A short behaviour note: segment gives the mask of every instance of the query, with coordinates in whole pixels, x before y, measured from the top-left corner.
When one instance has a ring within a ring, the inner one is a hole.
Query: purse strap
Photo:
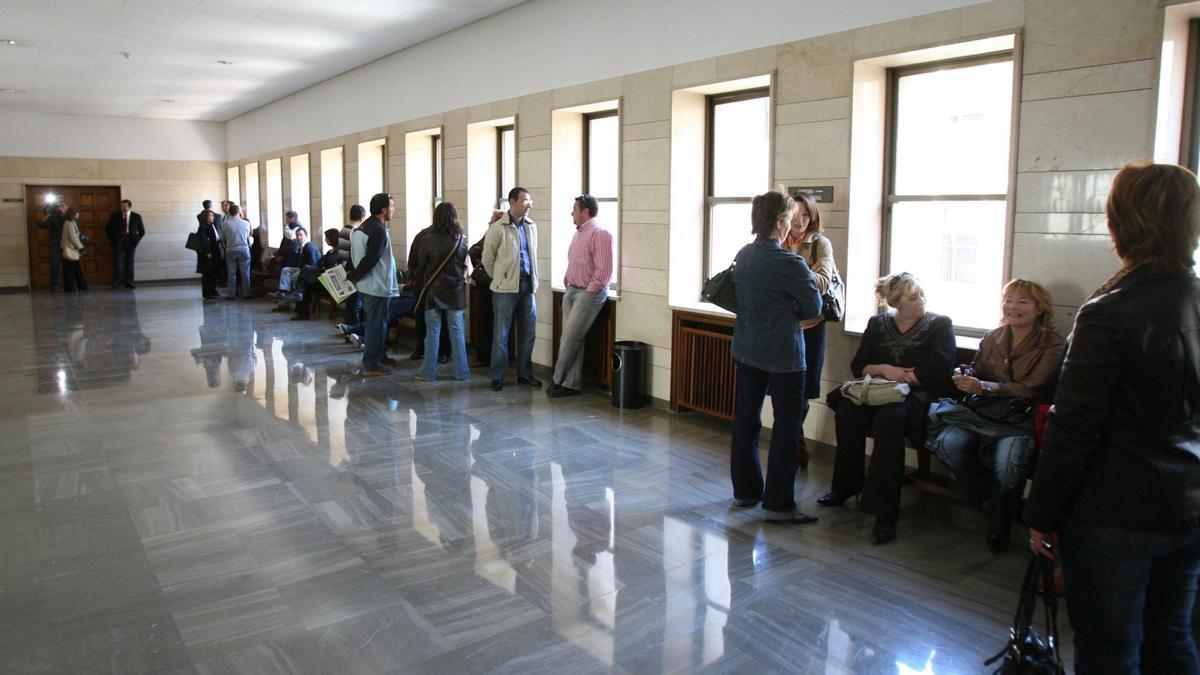
[[[1022,584],[1019,602],[1010,631],[1010,638],[1007,644],[996,654],[983,663],[989,666],[1003,657],[1007,653],[1019,651],[1025,636],[1030,632],[1039,594],[1037,589],[1038,581],[1042,582],[1042,598],[1044,609],[1044,616],[1047,628],[1046,643],[1052,652],[1061,673],[1061,660],[1058,646],[1057,615],[1057,599],[1054,576],[1055,562],[1040,555],[1034,555],[1028,564]]]
[[[432,275],[427,278],[418,296],[414,307],[420,307],[422,305],[426,291],[431,287],[434,282],[457,251],[461,245],[462,239],[462,235],[458,235],[449,251]]]

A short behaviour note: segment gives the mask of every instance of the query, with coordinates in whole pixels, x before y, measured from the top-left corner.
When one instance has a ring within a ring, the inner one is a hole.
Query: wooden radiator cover
[[[673,311],[671,410],[694,410],[729,420],[733,419],[736,394],[736,369],[731,353],[734,319],[683,311]]]

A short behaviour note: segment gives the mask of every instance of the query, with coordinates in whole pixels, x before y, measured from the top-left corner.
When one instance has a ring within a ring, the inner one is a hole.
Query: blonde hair
[[[1108,228],[1117,253],[1128,266],[1148,264],[1157,269],[1178,273],[1190,271],[1194,265],[1192,256],[1200,236],[1200,188],[1194,173],[1178,165],[1139,163],[1125,165],[1114,177],[1106,205]]]
[[[879,278],[875,285],[875,296],[880,307],[887,306],[896,307],[900,300],[915,294],[924,296],[924,292],[917,277],[909,272],[900,272]]]
[[[1021,292],[1029,296],[1036,304],[1041,313],[1036,319],[1035,328],[1052,333],[1056,328],[1051,292],[1040,283],[1023,279],[1012,279],[1003,288],[1001,298]],[[1000,323],[1005,323],[1002,318]]]

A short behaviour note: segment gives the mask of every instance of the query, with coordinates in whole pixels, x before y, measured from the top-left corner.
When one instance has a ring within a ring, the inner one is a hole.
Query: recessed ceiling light
[[[0,94],[18,94],[27,93],[26,90],[11,88],[0,88]]]
[[[6,39],[0,38],[0,45],[7,46],[19,46],[20,43],[16,40],[12,39]]]
[[[223,60],[218,60],[217,63],[221,65],[233,65],[233,61],[229,60],[227,60],[221,59]]]
[[[165,103],[175,103],[177,99],[165,98],[164,98],[160,100]]]

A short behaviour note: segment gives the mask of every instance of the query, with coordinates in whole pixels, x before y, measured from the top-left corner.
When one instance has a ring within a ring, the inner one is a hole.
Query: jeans
[[[302,269],[298,267],[285,267],[280,270],[277,290],[283,293],[291,291],[296,279]]]
[[[1083,673],[1146,673],[1197,674],[1200,668],[1190,626],[1200,569],[1200,532],[1144,532],[1069,521],[1062,525],[1059,558],[1062,566],[1069,616],[1074,635],[1076,672]]]
[[[562,302],[562,331],[560,340],[558,361],[555,366],[553,377],[553,383],[575,390],[581,389],[581,375],[586,334],[607,299],[607,288],[603,288],[595,293],[589,293],[585,288],[567,287]]]
[[[491,380],[503,380],[507,371],[509,362],[508,344],[510,330],[515,322],[517,334],[517,358],[516,369],[518,377],[532,377],[532,353],[535,339],[536,319],[536,303],[532,290],[532,281],[522,277],[518,293],[492,293],[494,318],[493,341],[491,363]]]
[[[843,398],[835,411],[835,425],[837,445],[831,490],[839,495],[846,496],[862,493],[861,502],[862,510],[877,517],[880,523],[895,524],[898,514],[901,491],[904,481],[906,435],[909,421],[908,404],[904,402],[878,406],[859,406]],[[869,430],[875,442],[870,464],[865,473],[865,444]]]
[[[414,301],[413,295],[408,291],[398,296],[388,298],[387,325],[389,329],[402,317],[412,313]],[[354,333],[361,336],[366,334],[366,317],[364,316],[362,321],[352,324],[340,324],[344,333]],[[351,297],[360,297],[358,293]]]
[[[1036,450],[1034,437],[1026,435],[1014,435],[995,438],[985,436],[961,427],[950,425],[942,429],[926,443],[947,466],[962,485],[967,497],[977,504],[987,500],[990,530],[1007,535],[1012,517],[1020,511],[1025,482],[1031,477],[1033,462]]]
[[[804,400],[805,371],[778,373],[770,372],[737,362],[737,391],[731,445],[730,468],[735,500],[750,500],[760,498],[768,519],[787,519],[795,514],[794,481],[798,465],[795,451],[801,432],[800,416]],[[768,392],[771,397],[775,420],[768,454],[766,479],[764,484],[758,450],[762,405]]]
[[[134,283],[134,260],[136,247],[129,242],[129,238],[125,237],[113,245],[114,257],[114,274],[113,285],[130,284]]]
[[[49,249],[51,277],[51,288],[56,291],[59,287],[61,256],[61,239],[50,238],[49,243]]]
[[[388,330],[388,319],[389,298],[385,297],[362,294],[363,307],[366,318],[363,334],[364,350],[362,360],[363,370],[380,370],[384,368],[383,359],[386,354],[386,341]]]
[[[452,371],[456,380],[465,380],[469,375],[469,367],[467,361],[463,318],[464,314],[462,309],[444,310],[434,307],[425,311],[426,322],[425,353],[419,373],[422,378],[428,380],[437,380],[438,348],[444,315],[449,334]]]
[[[822,322],[817,325],[803,331],[805,345],[806,377],[805,390],[807,400],[815,399],[820,397],[820,386],[825,353],[826,331],[826,323]]]
[[[356,293],[347,298],[344,302],[344,308],[343,323],[351,325],[363,322],[362,311],[362,300],[360,294]]]
[[[226,252],[226,264],[228,276],[227,298],[236,298],[239,279],[243,289],[243,298],[251,298],[250,259],[250,254],[248,250],[235,248]]]

